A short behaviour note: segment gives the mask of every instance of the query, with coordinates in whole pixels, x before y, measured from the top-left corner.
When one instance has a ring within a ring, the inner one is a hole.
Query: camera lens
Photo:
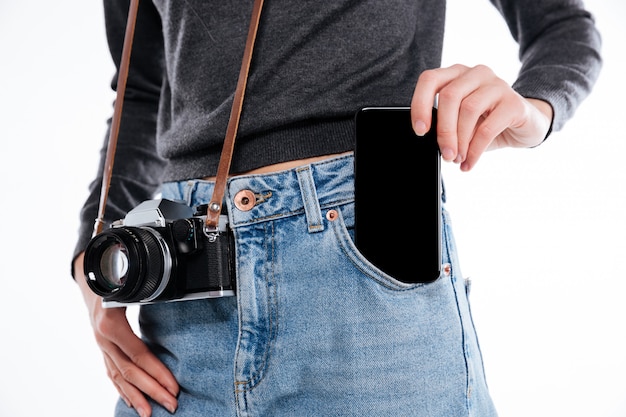
[[[104,249],[100,263],[100,269],[104,280],[113,289],[123,286],[126,282],[128,270],[128,256],[125,245],[119,244],[114,244]]]
[[[88,284],[92,290],[106,301],[115,301],[125,303],[152,301],[162,294],[170,280],[172,265],[172,259],[169,247],[157,230],[146,227],[120,227],[106,230],[93,238],[89,243],[85,251],[85,260],[84,267]]]

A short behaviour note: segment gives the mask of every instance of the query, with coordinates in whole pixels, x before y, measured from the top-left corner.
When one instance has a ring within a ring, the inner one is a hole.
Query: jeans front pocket
[[[463,347],[463,334],[453,287],[448,275],[430,284],[405,284],[383,274],[366,262],[353,246],[348,225],[343,221],[343,212],[350,209],[346,205],[322,207],[323,229],[310,233],[303,216],[297,215],[271,221],[264,236],[267,264],[261,268],[256,266],[254,276],[256,290],[245,292],[257,300],[240,299],[241,304],[266,302],[260,294],[271,291],[272,325],[271,345],[269,351],[251,351],[245,354],[262,354],[264,361],[262,378],[239,395],[238,402],[258,411],[259,415],[294,415],[289,404],[308,404],[306,410],[298,409],[297,415],[344,415],[377,416],[383,415],[444,417],[467,416],[467,371]],[[247,236],[252,227],[247,227],[241,234]],[[262,284],[268,287],[261,291]]]

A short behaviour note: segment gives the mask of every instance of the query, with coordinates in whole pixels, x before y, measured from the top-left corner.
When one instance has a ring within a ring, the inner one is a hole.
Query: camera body
[[[144,201],[128,213],[124,219],[114,222],[111,227],[92,238],[85,251],[84,270],[88,284],[92,291],[101,296],[106,307],[195,299],[233,296],[235,288],[234,238],[228,228],[227,216],[221,214],[217,230],[208,230],[205,224],[206,206],[195,210],[185,204],[165,199]]]

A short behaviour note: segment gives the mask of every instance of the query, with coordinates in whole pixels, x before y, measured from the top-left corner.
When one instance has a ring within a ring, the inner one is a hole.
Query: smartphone
[[[433,120],[431,130],[422,138],[413,132],[409,107],[369,107],[359,110],[356,115],[355,176],[355,222],[354,239],[357,249],[376,267],[400,281],[408,283],[428,283],[437,279],[441,272],[441,159],[436,134],[436,109],[433,109]]]

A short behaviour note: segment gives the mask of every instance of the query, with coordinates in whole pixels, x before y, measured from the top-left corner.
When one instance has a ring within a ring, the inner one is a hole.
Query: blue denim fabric
[[[497,416],[486,387],[481,355],[471,317],[466,284],[461,276],[447,212],[443,211],[443,260],[447,267],[439,280],[429,284],[404,284],[383,273],[362,257],[353,244],[354,207],[353,200],[353,157],[349,155],[278,173],[230,178],[225,201],[236,241],[237,297],[157,304],[140,307],[140,323],[144,340],[174,373],[181,386],[177,416],[359,416],[488,417]],[[198,180],[164,184],[162,192],[165,198],[183,200],[192,205],[209,202],[213,187],[211,182]],[[242,189],[254,192],[258,202],[250,211],[240,211],[232,202]],[[394,217],[388,222],[398,225],[411,220],[411,210],[403,211],[402,200],[392,201]],[[120,400],[116,416],[136,415]],[[154,417],[170,415],[154,404]]]

